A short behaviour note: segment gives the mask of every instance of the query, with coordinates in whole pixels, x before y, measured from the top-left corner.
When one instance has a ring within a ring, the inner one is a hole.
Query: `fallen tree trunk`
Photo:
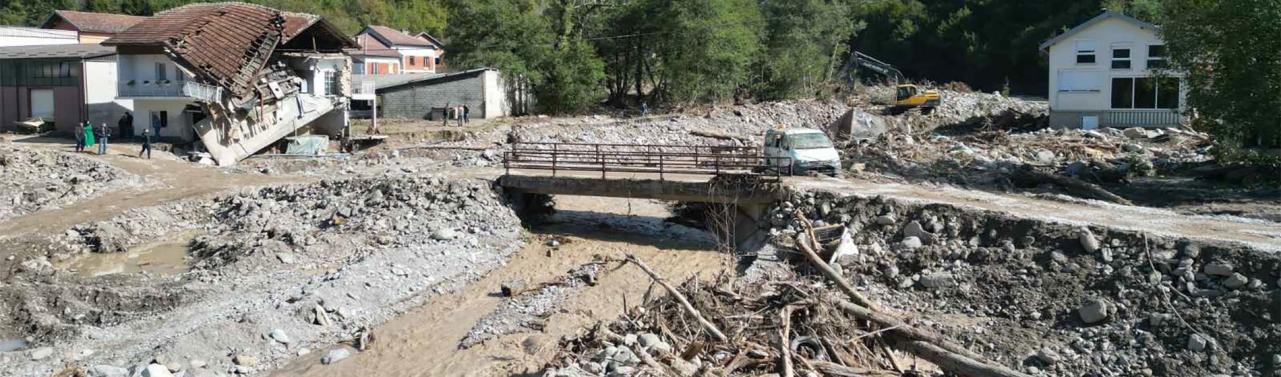
[[[729,339],[715,325],[702,316],[700,312],[691,304],[685,296],[663,279],[652,269],[634,255],[629,254],[626,260],[640,268],[677,300],[685,311],[696,319],[701,326],[717,340],[723,342]]]
[[[917,340],[918,341],[899,341],[896,346],[933,363],[945,370],[964,376],[1028,376],[1028,375],[999,366],[992,365],[961,355],[951,352],[931,343]]]
[[[750,144],[752,138],[731,134],[713,131],[699,130],[691,130],[689,134],[696,136],[716,139],[742,142],[746,144]]]
[[[879,306],[858,292],[847,282],[817,254],[818,244],[811,223],[798,210],[795,215],[805,228],[808,236],[808,242],[802,242],[799,238],[796,242],[812,264],[821,271],[823,275],[836,284],[839,289],[857,303],[862,306],[879,310]]]
[[[1107,201],[1125,205],[1134,205],[1131,201],[1110,192],[1097,185],[1069,177],[1039,171],[1028,166],[1017,169],[1011,176],[1011,180],[1017,185],[1024,187],[1031,187],[1046,183],[1057,185],[1073,195],[1083,197]]]

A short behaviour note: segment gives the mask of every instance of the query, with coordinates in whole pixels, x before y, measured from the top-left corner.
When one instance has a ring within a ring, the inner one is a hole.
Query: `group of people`
[[[76,141],[75,151],[78,153],[84,152],[89,148],[97,145],[99,155],[106,155],[108,148],[108,141],[112,134],[111,128],[105,125],[101,125],[96,127],[90,122],[84,122],[74,130]],[[159,132],[158,128],[154,131],[150,128],[145,128],[142,132],[141,139],[143,142],[141,149],[138,154],[139,159],[145,155],[147,159],[151,159],[152,141],[153,136]],[[117,123],[120,130],[132,129],[133,117],[130,112],[126,112]]]
[[[445,113],[443,119],[443,126],[448,126],[448,122],[451,118],[457,120],[457,125],[460,126],[466,123],[469,123],[470,108],[466,105],[461,105],[455,106],[447,105],[445,108]]]

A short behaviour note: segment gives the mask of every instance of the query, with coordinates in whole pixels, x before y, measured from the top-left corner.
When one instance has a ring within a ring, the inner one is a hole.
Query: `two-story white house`
[[[1048,53],[1050,125],[1057,128],[1142,127],[1171,127],[1180,125],[1184,121],[1186,92],[1180,72],[1170,70],[1167,52],[1157,26],[1120,13],[1108,11],[1043,43],[1039,48]]]
[[[424,32],[414,36],[386,26],[368,25],[354,37],[360,45],[360,54],[353,55],[356,64],[365,66],[362,74],[431,73],[436,73],[443,64],[443,43]],[[396,68],[384,69],[380,67],[393,67],[391,63],[380,60],[385,57],[394,57],[398,59]]]

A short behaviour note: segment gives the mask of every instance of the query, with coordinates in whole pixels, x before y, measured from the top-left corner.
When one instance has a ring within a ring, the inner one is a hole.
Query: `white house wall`
[[[130,80],[134,80],[138,82],[147,81],[155,81],[157,77],[155,65],[158,63],[165,65],[166,79],[173,81],[177,81],[175,74],[177,65],[167,56],[162,54],[122,54],[118,56],[118,63],[119,77],[122,84]],[[184,76],[190,76],[183,72]]]
[[[115,126],[122,115],[127,111],[133,111],[133,100],[117,99],[117,63],[114,56],[105,59],[84,61],[85,102],[88,111],[87,119],[95,125],[102,124]]]
[[[1111,17],[1049,47],[1049,98],[1052,109],[1058,111],[1088,111],[1107,110],[1111,108],[1111,79],[1121,77],[1148,77],[1146,63],[1148,56],[1148,46],[1165,44],[1154,31],[1143,29],[1131,23]],[[1098,89],[1091,91],[1060,91],[1061,77],[1074,73],[1086,75],[1094,78]],[[1077,43],[1081,41],[1093,41],[1096,49],[1096,63],[1079,65],[1076,61]],[[1131,53],[1131,69],[1111,69],[1112,49],[1113,47],[1129,46]]]
[[[484,97],[484,109],[482,116],[486,119],[496,118],[506,116],[512,113],[511,102],[501,74],[498,71],[490,70],[483,73]]]
[[[158,114],[162,111],[166,112],[168,126],[160,129],[159,137],[170,139],[176,139],[184,141],[194,141],[197,137],[191,126],[189,115],[184,113],[187,105],[195,103],[191,101],[158,99],[140,99],[134,101],[134,118],[133,122],[135,134],[141,134],[142,130],[152,126],[152,114]]]

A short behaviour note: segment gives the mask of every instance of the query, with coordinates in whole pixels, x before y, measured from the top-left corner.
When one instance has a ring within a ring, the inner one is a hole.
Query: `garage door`
[[[54,94],[52,89],[32,89],[30,92],[30,112],[32,117],[39,117],[49,121],[54,120]]]

